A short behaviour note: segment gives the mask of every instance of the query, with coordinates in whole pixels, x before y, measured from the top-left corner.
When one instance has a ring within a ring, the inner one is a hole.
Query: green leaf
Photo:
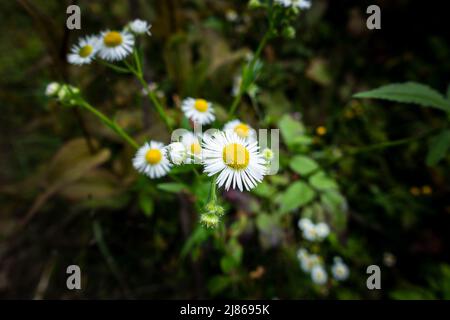
[[[284,115],[280,120],[278,123],[278,127],[280,128],[281,134],[285,143],[289,147],[296,144],[296,139],[298,142],[298,137],[303,135],[305,130],[304,126],[298,121],[294,120],[291,116],[287,115]]]
[[[208,288],[210,292],[214,295],[219,293],[225,290],[231,283],[231,278],[228,276],[214,276],[208,283]]]
[[[346,200],[339,192],[335,191],[326,191],[321,194],[320,199],[324,209],[330,214],[330,219],[332,226],[336,228],[339,232],[345,228],[347,220],[347,204]]]
[[[177,183],[162,183],[157,185],[157,188],[164,191],[172,193],[178,193],[182,191],[187,189],[187,186],[183,185],[185,184]]]
[[[306,156],[303,156],[299,155],[291,159],[290,164],[291,169],[297,173],[301,175],[307,175],[309,174],[318,168],[318,166],[317,162],[310,158]]]
[[[273,196],[276,192],[277,190],[272,186],[268,183],[264,181],[265,182],[260,183],[257,187],[252,190],[252,194],[253,193],[260,197],[265,198],[269,198]]]
[[[230,272],[238,266],[237,262],[235,260],[232,256],[223,256],[220,261],[220,265],[222,270],[224,273],[228,273]]]
[[[438,164],[446,155],[450,147],[450,130],[444,130],[432,138],[430,142],[429,150],[427,155],[426,162],[428,166],[434,166]]]
[[[391,84],[372,90],[355,94],[353,98],[367,98],[380,99],[405,103],[411,103],[420,105],[426,107],[431,107],[450,112],[450,102],[437,91],[425,85],[408,81],[407,83],[397,84]]]
[[[322,171],[315,174],[309,178],[309,183],[316,189],[321,191],[333,189],[338,189],[338,186],[335,180],[329,177]]]
[[[149,217],[150,216],[151,216],[154,210],[154,204],[152,198],[147,194],[143,192],[142,191],[139,195],[139,205],[144,214]]]
[[[309,185],[302,181],[297,181],[290,186],[282,195],[280,200],[281,204],[280,211],[281,213],[285,213],[289,212],[306,205],[314,199],[316,193]]]

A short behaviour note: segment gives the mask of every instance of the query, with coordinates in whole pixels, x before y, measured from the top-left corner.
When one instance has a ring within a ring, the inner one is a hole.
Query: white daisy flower
[[[167,146],[167,152],[169,157],[173,164],[178,165],[180,165],[186,160],[187,156],[187,152],[186,148],[184,144],[180,142],[173,142]]]
[[[211,103],[203,99],[185,98],[182,103],[182,109],[186,117],[190,119],[194,122],[198,123],[202,125],[209,124],[215,120],[214,111]]]
[[[255,141],[257,140],[256,131],[247,124],[236,119],[236,120],[229,121],[229,122],[225,124],[224,129],[223,129],[225,132],[230,131],[234,132],[241,138],[250,140]]]
[[[138,34],[145,34],[151,35],[150,28],[153,26],[147,22],[147,21],[139,19],[134,19],[136,20],[131,21],[128,26],[133,33]]]
[[[135,41],[133,36],[131,33],[124,31],[121,32],[117,31],[110,31],[108,30],[101,33],[99,44],[99,51],[98,53],[101,58],[108,61],[118,61],[122,60],[130,54],[132,53]]]
[[[145,143],[137,152],[133,160],[133,165],[136,170],[147,175],[152,179],[161,177],[167,174],[170,170],[171,165],[169,161],[166,156],[166,151],[164,146],[161,142],[151,141],[149,143]]]
[[[321,240],[325,239],[329,234],[330,233],[330,229],[328,225],[326,223],[322,222],[321,222],[315,225],[317,226],[315,226],[317,237]]]
[[[316,265],[320,263],[320,259],[318,255],[314,254],[307,254],[302,258],[300,259],[300,263],[301,269],[305,272],[310,272],[313,268]]]
[[[48,84],[45,91],[45,95],[51,97],[51,96],[55,96],[58,92],[61,86],[59,83],[55,82],[52,82]]]
[[[212,136],[206,135],[203,140],[203,153],[204,171],[210,176],[218,174],[217,183],[219,187],[224,186],[227,191],[231,187],[236,190],[236,185],[241,192],[243,189],[250,190],[263,180],[266,171],[265,162],[258,150],[258,146],[256,142],[247,141],[241,138],[235,132],[218,132]]]
[[[185,161],[185,163],[189,164],[192,163],[201,163],[202,155],[201,139],[197,136],[190,132],[185,134],[181,137],[181,142],[185,147],[188,155]]]
[[[78,43],[71,48],[71,53],[67,55],[67,61],[72,64],[76,65],[80,65],[87,64],[91,63],[95,56],[98,50],[99,42],[98,37],[94,36],[89,36],[80,39]]]
[[[328,276],[323,266],[319,265],[316,265],[312,268],[311,273],[311,278],[313,282],[317,284],[322,285],[326,283],[328,279]]]
[[[341,258],[337,257],[334,258],[334,263],[331,269],[333,276],[336,280],[341,281],[346,280],[349,276],[349,269],[347,265],[343,262]]]

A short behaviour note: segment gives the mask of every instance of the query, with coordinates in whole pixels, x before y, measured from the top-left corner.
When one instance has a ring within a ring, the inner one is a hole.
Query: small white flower
[[[71,53],[67,55],[67,61],[72,64],[76,65],[80,65],[87,64],[91,63],[95,56],[99,48],[99,40],[97,36],[88,36],[79,40],[78,44],[74,45],[71,50]]]
[[[238,15],[236,11],[231,9],[227,10],[225,15],[227,20],[230,22],[234,22],[238,19]]]
[[[288,7],[291,6],[292,3],[290,2],[293,0],[275,0],[275,4],[276,3],[284,7]]]
[[[150,29],[152,25],[147,22],[147,21],[139,19],[135,19],[129,23],[129,27],[132,32],[136,34],[142,34],[147,33],[145,34],[151,35]]]
[[[323,266],[319,265],[316,265],[312,268],[311,273],[311,278],[313,282],[317,284],[322,285],[326,283],[328,279],[328,276]]]
[[[334,258],[334,263],[331,270],[332,270],[333,277],[337,280],[340,281],[346,280],[349,276],[349,269],[347,265],[343,262],[341,258],[337,257]]]
[[[330,233],[330,229],[328,225],[326,223],[322,222],[321,222],[315,225],[317,226],[315,226],[317,237],[321,240],[325,239],[329,234]]]
[[[145,143],[137,152],[133,160],[133,165],[136,170],[147,175],[152,179],[161,177],[167,174],[170,170],[171,165],[169,161],[166,156],[166,151],[163,144],[161,142],[151,141],[149,143]]]
[[[99,44],[99,51],[98,53],[101,58],[108,61],[118,61],[122,60],[132,53],[135,41],[133,36],[131,33],[124,31],[121,32],[117,31],[109,31],[109,30],[101,33]]]
[[[299,218],[298,225],[299,229],[303,231],[304,229],[313,225],[312,221],[308,218],[301,218],[300,220]]]
[[[307,254],[300,259],[300,263],[301,269],[305,272],[310,272],[313,268],[316,265],[320,263],[320,259],[318,255],[314,254]]]
[[[51,96],[55,96],[60,88],[61,87],[59,83],[55,82],[52,82],[48,84],[45,91],[45,95],[51,97]]]
[[[173,142],[167,146],[167,150],[169,157],[173,164],[178,165],[180,165],[186,160],[187,156],[187,151],[184,144],[180,142]]]
[[[192,163],[201,163],[202,155],[201,139],[197,136],[190,132],[185,134],[181,137],[181,142],[185,147],[187,151],[187,155],[188,155],[185,161],[185,163],[189,164]]]
[[[309,0],[291,0],[291,5],[300,9],[309,9],[311,6],[311,1]]]
[[[190,119],[194,122],[198,123],[202,125],[208,124],[214,121],[215,118],[213,109],[211,103],[203,99],[185,98],[182,103],[182,109],[186,117]]]
[[[235,132],[218,132],[212,136],[206,135],[203,139],[203,154],[204,170],[210,177],[218,173],[217,182],[218,187],[224,186],[227,191],[231,187],[236,190],[236,186],[241,191],[245,190],[250,190],[263,180],[263,178],[266,173],[265,162],[258,150],[258,146],[256,142],[247,141],[241,138]]]
[[[308,225],[301,231],[303,231],[302,234],[305,239],[312,242],[312,241],[316,241],[318,239],[317,232],[316,228],[314,224],[310,224],[312,225]]]
[[[273,160],[274,156],[274,152],[270,149],[269,148],[265,148],[262,152],[263,158],[267,161],[265,162],[269,163]]]
[[[230,131],[234,132],[235,133],[241,138],[248,140],[256,141],[257,140],[256,131],[249,125],[236,119],[228,122],[225,124],[223,129],[225,132]]]
[[[303,248],[300,248],[297,252],[297,257],[299,260],[300,261],[308,257],[309,254],[307,250]]]

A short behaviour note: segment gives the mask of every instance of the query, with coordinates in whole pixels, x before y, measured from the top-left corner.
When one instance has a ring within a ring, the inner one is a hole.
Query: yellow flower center
[[[243,138],[247,138],[249,134],[250,130],[249,126],[245,124],[241,123],[237,125],[236,125],[234,129],[235,133],[240,137]]]
[[[80,48],[78,53],[80,57],[85,58],[89,56],[92,52],[93,51],[93,47],[91,45],[87,45]]]
[[[223,160],[227,166],[236,170],[243,170],[248,166],[250,157],[249,152],[246,147],[240,144],[234,143],[226,145],[223,149]]]
[[[199,143],[197,142],[195,142],[191,144],[190,149],[191,150],[191,154],[198,155],[201,151],[201,147]]]
[[[206,100],[202,99],[197,99],[195,102],[194,106],[197,111],[202,112],[206,112],[208,109],[208,102]]]
[[[161,160],[162,158],[162,154],[160,150],[158,149],[152,149],[148,150],[145,156],[146,160],[149,164],[154,165],[158,164]]]
[[[111,31],[106,34],[103,39],[105,46],[110,47],[116,47],[122,44],[123,40],[122,36],[119,32],[115,31]]]
[[[327,129],[325,127],[321,126],[316,129],[316,133],[321,136],[325,135],[327,133]]]

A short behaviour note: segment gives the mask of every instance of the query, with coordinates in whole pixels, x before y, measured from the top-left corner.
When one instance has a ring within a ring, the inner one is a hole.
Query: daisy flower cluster
[[[134,156],[133,165],[136,170],[152,179],[163,177],[169,173],[172,167],[187,164],[199,164],[203,166],[203,171],[208,177],[213,177],[214,189],[200,219],[201,223],[208,227],[217,227],[220,218],[224,213],[224,209],[218,204],[215,194],[216,186],[225,190],[234,189],[241,191],[250,190],[257,186],[263,179],[274,155],[272,151],[267,148],[260,152],[255,131],[250,125],[236,119],[225,124],[222,130],[216,130],[211,134],[197,135],[191,132],[184,133],[175,141],[166,146],[162,142],[151,141],[140,147]],[[207,122],[214,120],[214,113],[211,103],[203,99],[188,98],[183,101],[182,106],[185,116],[194,121]]]
[[[132,21],[122,30],[105,30],[96,35],[93,35],[80,38],[76,44],[72,46],[70,52],[67,56],[67,61],[72,64],[79,65],[89,64],[97,57],[110,62],[119,61],[123,60],[132,53],[134,48],[136,35],[146,34],[151,35],[150,31],[151,25],[143,20],[137,19]]]
[[[159,142],[151,141],[143,145],[137,152],[133,161],[134,167],[140,172],[147,175],[152,179],[159,178],[169,173],[171,167],[186,164],[202,164],[204,171],[208,176],[217,176],[216,182],[218,187],[223,187],[227,190],[231,189],[250,190],[263,180],[268,165],[273,158],[273,153],[269,148],[260,152],[256,136],[256,131],[249,125],[239,120],[233,120],[225,124],[222,131],[217,130],[212,134],[196,135],[190,131],[184,134],[176,141],[166,146]],[[209,118],[197,114],[195,104],[200,104],[202,110],[210,109],[210,115],[214,118],[211,103],[205,100],[188,98],[183,103],[186,117],[194,117],[198,120]],[[186,107],[189,103],[191,108]]]
[[[310,252],[304,248],[300,248],[297,252],[297,257],[299,261],[301,269],[306,273],[310,274],[312,282],[319,285],[325,285],[328,281],[329,277],[322,257],[316,254]],[[334,257],[332,266],[331,267],[331,273],[333,278],[337,281],[342,281],[346,280],[349,276],[350,272],[348,266],[343,262],[342,258],[338,257]]]
[[[326,223],[322,222],[315,224],[309,219],[307,218],[303,218],[298,221],[298,226],[302,232],[303,237],[307,240],[312,242],[316,241],[317,242],[323,241],[329,234],[330,233],[330,229],[328,225]]]

